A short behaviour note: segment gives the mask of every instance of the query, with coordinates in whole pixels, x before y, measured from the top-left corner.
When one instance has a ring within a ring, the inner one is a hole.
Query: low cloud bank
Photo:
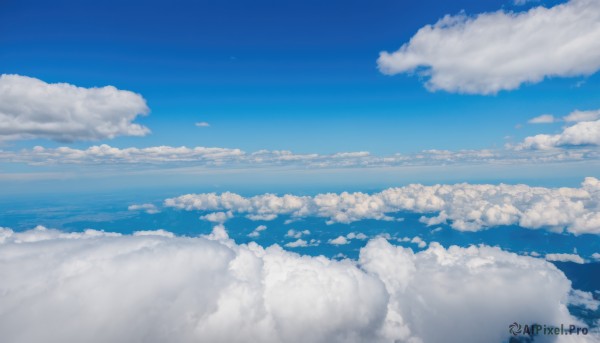
[[[361,251],[357,261],[304,256],[285,251],[278,246],[264,248],[254,243],[239,245],[230,240],[223,226],[218,224],[211,235],[197,238],[173,237],[161,231],[155,235],[148,231],[141,235],[122,235],[90,230],[82,233],[66,233],[41,227],[20,233],[0,228],[0,331],[7,342],[253,342],[498,342],[508,339],[508,325],[514,322],[558,324],[581,324],[566,310],[571,288],[569,280],[553,265],[541,259],[518,255],[487,246],[461,248],[454,246],[447,249],[434,242],[421,253],[392,245],[382,238],[371,240]],[[570,342],[594,341],[589,337],[568,337]]]

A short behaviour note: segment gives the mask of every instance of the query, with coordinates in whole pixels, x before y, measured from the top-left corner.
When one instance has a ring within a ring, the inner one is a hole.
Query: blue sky
[[[0,297],[0,335],[8,341],[157,342],[509,342],[511,324],[539,323],[554,327],[576,323],[591,335],[557,337],[582,342],[600,342],[600,2],[596,0],[534,0],[212,1],[60,1],[0,0]]]
[[[554,65],[543,71],[541,80],[535,78],[488,93],[429,88],[430,76],[426,62],[407,72],[386,73],[379,57],[381,52],[393,52],[410,43],[419,30],[448,16],[474,18],[480,15],[499,13],[514,17],[541,6],[550,8],[565,1],[531,1],[521,4],[505,1],[421,1],[417,3],[398,1],[281,1],[160,2],[72,1],[3,1],[0,13],[0,72],[35,78],[49,84],[61,82],[84,88],[111,86],[136,93],[146,101],[150,115],[130,118],[131,122],[146,126],[151,133],[136,135],[121,133],[111,136],[79,137],[65,141],[34,132],[25,138],[5,138],[0,148],[12,155],[34,147],[83,149],[102,144],[123,149],[163,146],[214,147],[240,150],[249,154],[262,150],[325,155],[349,152],[369,152],[372,156],[415,155],[427,150],[492,150],[504,156],[500,160],[511,159],[512,153],[505,145],[516,146],[526,138],[540,134],[559,134],[566,125],[562,121],[540,125],[526,124],[529,119],[546,113],[561,118],[576,110],[593,111],[600,108],[595,64],[584,71],[569,73]],[[299,165],[293,175],[309,184],[363,185],[376,188],[412,182],[528,182],[536,184],[577,186],[597,165],[595,142],[563,147],[588,149],[586,157],[577,157],[577,165],[560,161],[551,168],[514,161],[503,167],[445,167],[446,161],[424,167],[377,171],[325,172]],[[161,169],[204,166],[198,162],[185,165],[166,162],[154,167],[153,176],[113,177],[121,167],[95,163],[36,163],[4,158],[2,164],[6,189],[53,190],[56,181],[15,185],[13,179],[68,179],[60,188],[91,188],[100,184],[149,186],[168,182],[241,185],[246,177],[265,179],[263,171],[242,173],[203,182],[202,173],[179,173],[178,178],[166,181]],[[287,171],[270,170],[278,176],[261,183],[287,183]],[[125,170],[150,169],[143,163],[128,166]],[[103,177],[95,182],[81,181],[92,175]],[[360,174],[378,175],[365,181]],[[208,127],[196,127],[197,122],[208,122]],[[518,54],[505,58],[519,60]],[[473,57],[459,57],[466,62]],[[450,30],[440,29],[447,36]]]
[[[432,24],[445,15],[463,12],[472,15],[501,9],[523,11],[529,6],[516,6],[508,1],[423,1],[418,4],[399,1],[308,1],[286,2],[266,1],[178,2],[168,5],[158,2],[118,2],[66,1],[48,2],[5,1],[0,16],[2,72],[32,76],[48,82],[65,82],[84,87],[111,85],[139,93],[147,100],[152,113],[139,121],[152,129],[152,135],[141,138],[120,137],[110,143],[117,146],[194,145],[239,148],[251,151],[262,149],[288,149],[297,152],[332,153],[342,151],[368,151],[380,154],[417,152],[426,149],[472,149],[502,147],[506,136],[523,137],[534,132],[531,127],[514,128],[530,118],[545,113],[567,114],[574,109],[594,109],[600,106],[597,96],[597,77],[592,76],[578,89],[574,85],[583,78],[553,79],[540,84],[523,86],[516,92],[502,92],[494,96],[450,94],[441,91],[430,92],[422,87],[419,77],[407,75],[386,76],[377,71],[376,60],[380,51],[394,51],[426,24]],[[210,129],[197,128],[193,125],[197,120],[211,123]]]

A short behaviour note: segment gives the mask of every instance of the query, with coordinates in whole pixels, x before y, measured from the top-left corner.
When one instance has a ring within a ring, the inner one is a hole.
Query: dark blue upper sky
[[[542,113],[566,114],[575,108],[596,108],[599,104],[591,91],[577,92],[572,86],[578,79],[554,80],[493,96],[469,96],[427,91],[418,77],[409,75],[385,76],[377,70],[376,60],[380,51],[395,51],[425,25],[434,23],[446,14],[474,14],[502,9],[522,11],[528,6],[514,6],[511,1],[398,1],[177,1],[169,2],[143,1],[9,1],[0,3],[0,71],[36,77],[48,82],[66,82],[85,87],[111,85],[141,93],[147,100],[153,113],[140,121],[152,129],[153,135],[143,138],[118,138],[110,143],[114,145],[152,146],[157,144],[219,146],[247,149],[290,149],[297,152],[328,152],[367,150],[376,153],[412,152],[424,149],[488,148],[502,146],[504,135],[529,135],[528,127],[516,131],[515,125]],[[211,122],[211,129],[199,129],[192,124],[197,121]],[[587,87],[597,87],[589,81]]]

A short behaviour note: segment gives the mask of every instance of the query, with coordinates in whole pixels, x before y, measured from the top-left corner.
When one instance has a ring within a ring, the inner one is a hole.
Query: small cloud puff
[[[195,126],[200,127],[210,127],[210,124],[207,122],[197,122],[196,121]]]
[[[148,214],[155,214],[160,212],[160,210],[153,204],[147,203],[145,204],[135,204],[128,206],[128,210],[131,211],[143,211]]]

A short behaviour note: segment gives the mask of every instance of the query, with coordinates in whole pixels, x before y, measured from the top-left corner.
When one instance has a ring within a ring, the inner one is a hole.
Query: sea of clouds
[[[358,260],[342,260],[305,256],[286,251],[276,245],[265,248],[253,243],[239,245],[230,240],[224,227],[216,224],[211,235],[200,237],[179,237],[165,231],[145,231],[127,235],[92,230],[70,233],[39,227],[22,233],[0,228],[0,330],[3,342],[25,342],[500,342],[508,339],[510,323],[582,324],[566,309],[570,299],[591,299],[591,294],[572,291],[570,281],[554,265],[541,259],[519,255],[488,246],[447,247],[432,242],[426,250],[415,253],[410,249],[392,245],[383,238],[371,239],[361,251]],[[582,336],[560,336],[557,342],[599,342],[597,335]]]

